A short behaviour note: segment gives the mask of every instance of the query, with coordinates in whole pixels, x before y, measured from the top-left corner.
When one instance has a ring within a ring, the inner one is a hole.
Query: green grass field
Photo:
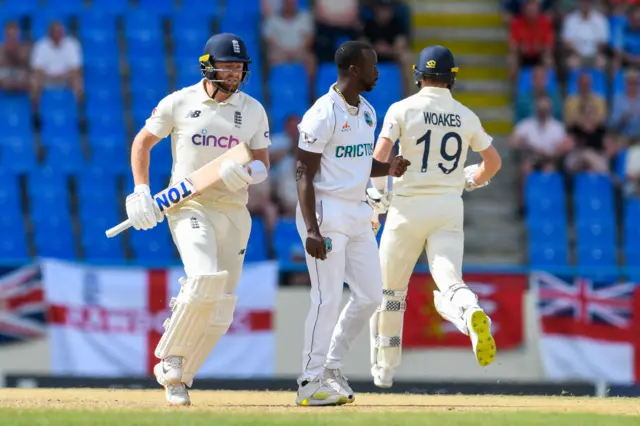
[[[192,407],[167,407],[162,390],[153,391],[90,389],[0,389],[0,425],[24,426],[59,425],[69,426],[82,425],[100,426],[105,425],[193,426],[280,425],[329,425],[370,426],[383,425],[492,426],[518,426],[539,425],[550,426],[611,425],[615,426],[640,425],[640,400],[620,398],[529,397],[404,395],[390,394],[359,394],[355,403],[339,407],[298,407],[294,405],[295,394],[288,392],[256,392],[192,391]]]

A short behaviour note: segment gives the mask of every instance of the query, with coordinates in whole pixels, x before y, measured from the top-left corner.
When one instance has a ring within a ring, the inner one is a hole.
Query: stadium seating
[[[262,261],[268,259],[268,245],[265,225],[263,220],[257,217],[252,217],[252,226],[250,235],[245,254],[245,262]]]

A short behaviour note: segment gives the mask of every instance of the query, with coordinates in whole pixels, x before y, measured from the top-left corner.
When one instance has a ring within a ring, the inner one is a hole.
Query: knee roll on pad
[[[205,330],[193,351],[185,357],[185,361],[183,371],[182,382],[191,387],[195,375],[215,347],[219,340],[229,329],[232,323],[234,313],[238,298],[235,294],[224,294],[215,309]]]
[[[478,306],[478,300],[477,295],[471,291],[465,283],[458,283],[451,286],[443,293],[436,290],[434,292],[434,304],[437,311],[442,317],[455,325],[463,334],[468,335],[469,333],[463,317],[465,310],[471,307]]]
[[[389,290],[385,289],[383,292],[383,300],[378,310],[373,316],[370,324],[371,328],[372,364],[388,367],[393,367],[399,364],[402,341],[402,334],[404,314],[406,310],[406,300],[407,290]],[[397,348],[391,352],[387,348]]]
[[[180,280],[181,288],[179,295],[170,302],[172,313],[170,318],[164,322],[165,331],[155,351],[155,356],[161,359],[171,355],[185,357],[192,353],[200,338],[217,309],[217,305],[222,298],[228,275],[227,270],[213,274],[194,277]]]

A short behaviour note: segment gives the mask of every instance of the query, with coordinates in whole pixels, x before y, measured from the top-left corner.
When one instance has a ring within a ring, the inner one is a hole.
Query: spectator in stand
[[[549,97],[552,103],[552,113],[555,118],[560,120],[562,116],[562,102],[560,92],[557,86],[552,90],[548,90],[549,70],[543,66],[538,66],[533,68],[532,72],[531,87],[529,91],[518,94],[515,107],[516,117],[516,123],[533,115],[535,111],[536,101],[539,97]]]
[[[511,21],[509,46],[510,44],[509,67],[512,78],[516,77],[519,69],[522,67],[531,67],[541,65],[552,68],[553,64],[552,56],[554,43],[554,32],[553,25],[549,17],[541,13],[538,0],[527,0],[522,9],[522,14],[518,15]]]
[[[590,108],[595,108],[595,111],[589,111],[599,124],[605,122],[607,115],[607,103],[603,96],[593,92],[592,87],[592,76],[587,72],[579,74],[578,81],[578,93],[568,96],[565,102],[564,111],[564,119],[565,123],[569,128],[579,122],[583,113],[580,110],[584,104],[589,104]]]
[[[611,160],[616,153],[614,145],[610,137],[608,137],[604,119],[601,115],[601,111],[596,103],[588,99],[584,99],[578,106],[578,116],[573,125],[569,127],[569,133],[573,139],[574,144],[574,148],[567,156],[565,164],[567,170],[572,172],[587,171],[592,171],[604,173],[609,172]]]
[[[333,62],[336,49],[343,41],[357,39],[359,36],[361,28],[359,21],[359,7],[358,0],[316,0],[314,3],[314,14],[316,21],[315,51],[319,62]]]
[[[626,70],[625,81],[625,88],[624,92],[615,96],[612,105],[612,110],[609,125],[610,129],[623,140],[618,143],[625,144],[636,139],[640,138],[640,92],[639,88],[640,80],[640,75],[637,70]]]
[[[4,36],[0,50],[0,89],[7,92],[24,91],[29,91],[29,86],[30,73],[29,64],[29,47],[26,42],[21,41],[20,29],[17,23],[13,21],[10,21],[5,24],[4,31]]]
[[[522,9],[528,0],[502,0],[502,12],[504,21],[509,25],[514,18],[522,13]],[[551,11],[554,1],[555,0],[539,0],[540,9],[543,13],[547,14]]]
[[[593,0],[578,0],[578,9],[569,14],[563,22],[563,28],[562,37],[566,54],[567,64],[570,68],[575,69],[581,67],[594,67],[600,69],[604,69],[606,62],[605,54],[609,40],[609,23],[607,17],[593,7]]]
[[[622,67],[640,67],[640,6],[636,5],[629,9],[627,16],[627,20],[625,24],[619,26],[616,36],[614,37],[615,43],[615,68],[618,69]]]
[[[294,114],[291,114],[285,119],[284,130],[283,132],[277,133],[271,136],[271,140],[272,144],[269,148],[270,158],[270,163],[273,167],[279,162],[290,154],[291,146],[292,143],[298,143],[299,133],[297,126],[300,121],[300,117]]]
[[[623,185],[623,191],[626,196],[640,197],[640,138],[638,138],[633,141],[627,150],[626,159],[624,167],[624,171],[626,180]]]
[[[536,115],[523,120],[517,124],[510,141],[511,148],[517,150],[521,158],[522,178],[526,177],[533,169],[541,169],[549,171],[558,169],[563,158],[572,147],[572,141],[568,137],[563,123],[553,117],[551,113],[552,107],[551,100],[543,95],[536,100]]]
[[[271,175],[272,188],[279,205],[282,215],[288,218],[295,218],[296,207],[298,200],[295,176],[296,164],[296,153],[299,136],[297,125],[300,122],[299,117],[291,115],[287,120],[285,127],[285,133],[281,135],[277,142],[275,136],[272,140],[272,144],[275,141],[282,146],[286,143],[287,150],[283,158],[272,168]]]
[[[370,19],[366,19],[364,23],[363,34],[363,38],[373,46],[377,54],[379,62],[396,62],[402,71],[404,69],[403,75],[407,75],[408,79],[403,79],[403,86],[405,94],[407,94],[413,77],[409,71],[412,61],[412,54],[409,48],[409,28],[404,25],[402,20],[396,14],[396,6],[392,0],[375,0],[372,9],[372,15]]]
[[[314,25],[313,20],[309,13],[298,11],[298,0],[283,0],[279,12],[274,12],[264,21],[263,34],[268,47],[267,54],[271,66],[286,63],[301,63],[305,66],[310,82],[315,78],[316,60],[313,50],[314,34]]]
[[[67,35],[64,25],[59,21],[51,23],[48,34],[36,43],[31,56],[31,66],[34,72],[32,83],[32,97],[37,100],[42,89],[47,87],[58,86],[66,86],[72,89],[77,97],[81,97],[83,92],[82,69],[82,54],[81,45],[75,37]]]

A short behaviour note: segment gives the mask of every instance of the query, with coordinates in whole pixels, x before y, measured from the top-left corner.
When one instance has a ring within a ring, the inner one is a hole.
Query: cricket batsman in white
[[[364,328],[382,300],[382,282],[377,244],[371,228],[372,208],[367,204],[365,191],[371,176],[402,176],[409,162],[398,156],[390,163],[376,161],[373,157],[376,120],[375,110],[359,93],[372,91],[378,77],[376,52],[366,42],[348,41],[336,50],[335,61],[338,71],[338,80],[306,113],[299,125],[300,137],[298,148],[296,177],[299,201],[296,220],[298,231],[306,250],[306,259],[311,281],[311,306],[305,325],[302,373],[298,380],[299,388],[296,403],[300,405],[338,405],[354,401],[354,393],[339,369],[353,342]],[[340,313],[344,282],[349,284],[351,296],[344,310]]]
[[[486,186],[501,167],[501,157],[492,144],[492,138],[485,132],[477,115],[453,98],[451,92],[458,69],[452,53],[443,46],[429,46],[422,51],[414,68],[416,83],[420,89],[418,93],[394,104],[389,108],[373,156],[379,161],[388,161],[395,141],[399,139],[399,153],[412,162],[404,176],[393,180],[393,195],[391,199],[386,178],[372,178],[372,187],[367,190],[369,201],[378,214],[388,211],[380,246],[380,255],[383,283],[383,301],[371,320],[372,375],[377,386],[387,388],[392,386],[394,373],[401,361],[403,321],[409,280],[422,250],[426,250],[430,272],[438,288],[433,294],[437,311],[471,339],[473,350],[479,364],[484,367],[494,361],[496,353],[496,345],[491,333],[491,321],[478,305],[478,298],[461,279],[464,245],[462,192]],[[464,167],[469,147],[483,158],[482,164]]]
[[[251,218],[246,206],[248,199],[248,186],[266,180],[269,166],[268,147],[270,143],[268,121],[263,105],[242,90],[249,73],[250,58],[243,40],[236,35],[225,33],[212,36],[207,42],[199,62],[203,79],[194,85],[175,92],[163,98],[133,142],[131,158],[135,189],[126,199],[127,215],[136,230],[145,230],[155,227],[163,218],[153,200],[149,182],[150,149],[162,139],[171,134],[173,162],[171,184],[182,179],[241,142],[247,142],[255,160],[245,167],[232,160],[225,161],[220,168],[220,177],[224,184],[207,190],[168,215],[168,224],[184,265],[186,279],[182,278],[180,294],[171,301],[172,315],[164,324],[165,331],[155,351],[160,361],[153,369],[158,383],[165,387],[167,401],[173,405],[191,405],[187,387],[191,387],[196,373],[231,324],[237,299],[235,292],[240,276],[251,226]]]

